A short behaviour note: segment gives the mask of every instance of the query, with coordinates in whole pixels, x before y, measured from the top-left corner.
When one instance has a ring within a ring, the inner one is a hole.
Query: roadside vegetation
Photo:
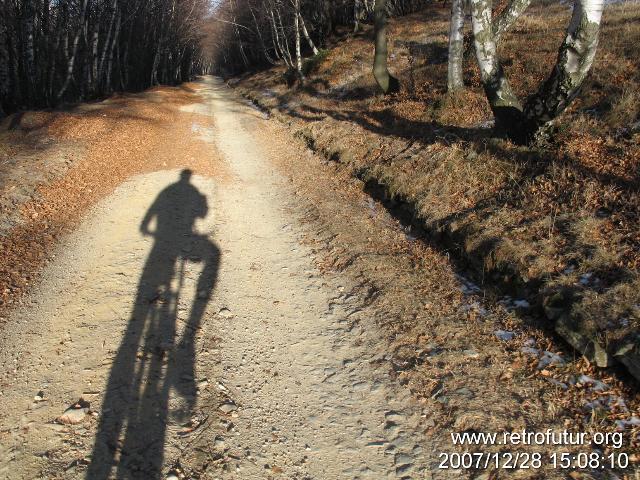
[[[634,1],[607,5],[600,23],[587,34],[575,32],[576,16],[571,4],[545,1],[533,2],[493,41],[498,50],[488,74],[480,74],[469,26],[462,30],[461,83],[450,82],[450,53],[451,9],[438,2],[427,2],[397,13],[397,2],[385,9],[387,51],[385,68],[397,82],[397,92],[382,96],[384,85],[373,75],[375,35],[374,2],[368,2],[369,14],[359,14],[360,3],[329,24],[309,19],[310,33],[322,56],[292,82],[297,62],[277,53],[295,49],[297,38],[293,29],[273,29],[275,48],[266,28],[261,41],[242,29],[227,29],[224,59],[218,62],[219,71],[231,78],[230,82],[261,108],[286,122],[309,146],[345,167],[404,221],[421,230],[426,241],[448,252],[499,300],[506,295],[527,300],[530,307],[520,314],[541,328],[556,332],[594,364],[603,367],[623,364],[636,378],[640,378],[639,336],[640,318],[640,247],[638,179],[640,164],[640,78],[637,67],[640,8]],[[563,82],[569,89],[546,104],[548,112],[534,107],[572,67],[559,65],[567,59],[568,32],[575,39],[590,44],[582,50],[579,76]],[[260,31],[260,5],[268,15],[279,8],[284,27],[292,9],[284,2],[248,2],[257,20],[247,23],[254,33]],[[508,78],[510,94],[518,106],[505,114],[490,87]],[[314,20],[323,2],[302,2],[301,13]],[[232,53],[239,43],[256,58],[245,65],[241,55]],[[301,56],[316,58],[302,39]],[[513,2],[496,5],[494,19]],[[530,121],[528,133],[511,128]],[[236,12],[227,1],[225,15]],[[584,2],[576,2],[577,8],[592,8]],[[273,63],[267,70],[254,67]]]

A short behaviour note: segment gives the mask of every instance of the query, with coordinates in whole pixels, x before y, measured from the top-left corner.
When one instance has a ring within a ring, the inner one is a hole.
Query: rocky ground
[[[574,361],[540,332],[522,327],[513,311],[528,307],[517,298],[500,305],[484,301],[483,294],[446,255],[431,247],[363,191],[362,184],[291,137],[286,127],[250,107],[216,80],[210,78],[181,89],[163,89],[70,112],[55,119],[42,137],[74,139],[76,159],[56,179],[42,180],[25,201],[19,221],[2,240],[16,252],[32,248],[15,230],[34,231],[44,217],[52,238],[32,237],[43,255],[19,265],[19,276],[30,281],[7,287],[0,340],[0,478],[297,478],[301,479],[414,478],[633,478],[634,467],[614,473],[606,469],[561,470],[552,468],[548,458],[558,447],[517,445],[453,447],[450,432],[564,429],[625,432],[623,451],[633,455],[637,403],[633,392],[608,373],[597,373],[582,361]],[[465,450],[480,452],[506,451],[544,454],[543,466],[531,469],[440,469],[440,453]],[[561,451],[592,452],[592,444],[562,447]]]

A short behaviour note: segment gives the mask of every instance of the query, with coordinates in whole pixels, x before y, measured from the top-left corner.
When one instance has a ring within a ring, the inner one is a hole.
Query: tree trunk
[[[354,8],[353,12],[354,20],[354,33],[360,32],[360,23],[364,16],[365,8],[364,10],[363,0],[354,0]]]
[[[106,93],[111,93],[112,89],[112,72],[114,51],[117,47],[119,37],[121,22],[121,15],[119,11],[118,12],[116,22],[115,30],[109,51],[107,63],[107,71],[104,84],[106,89]]]
[[[272,23],[273,33],[275,41],[275,44],[280,53],[280,56],[288,67],[291,68],[293,67],[292,59],[288,53],[282,45],[280,38],[280,32],[277,25],[275,20],[275,16],[272,9],[270,12]]]
[[[284,45],[284,52],[288,60],[288,64],[291,68],[295,68],[294,64],[289,47],[289,43],[284,27],[279,9],[275,9],[278,17],[278,24],[282,36],[282,40],[281,45]]]
[[[495,41],[498,42],[502,34],[507,31],[527,8],[532,0],[511,0],[507,6],[502,11],[492,22]]]
[[[233,22],[232,22],[235,33],[237,39],[237,43],[245,69],[249,66],[249,62],[245,51],[243,39],[238,27],[238,24],[234,13],[233,20],[232,18]],[[232,11],[234,12],[236,11],[235,2],[231,2],[232,7]]]
[[[515,124],[519,124],[522,119],[522,107],[518,99],[513,92],[506,78],[502,67],[497,56],[496,45],[492,29],[491,15],[492,9],[491,0],[470,0],[475,49],[484,88],[496,121],[496,128],[508,130]]]
[[[465,0],[452,0],[452,4],[450,28],[449,41],[448,64],[448,89],[450,92],[464,88],[463,75],[464,37],[463,32],[465,16],[464,8]]]
[[[497,45],[501,37],[506,31],[510,29],[517,20],[530,4],[532,0],[511,0],[507,6],[502,10],[498,16],[492,19],[492,28],[494,35],[494,40]],[[469,44],[470,48],[465,48],[464,55],[465,60],[469,56],[473,50],[473,44]]]
[[[24,66],[27,88],[27,94],[30,101],[35,101],[36,74],[37,75],[35,64],[35,30],[34,26],[36,11],[36,6],[34,0],[26,0],[23,5],[23,12],[22,25],[24,40]]]
[[[151,71],[149,79],[149,83],[152,87],[159,83],[157,74],[160,64],[162,49],[164,48],[165,38],[165,33],[166,13],[165,9],[162,9],[162,14],[156,31],[152,39],[155,49],[154,55],[151,67]],[[159,33],[157,33],[159,29]]]
[[[8,32],[7,37],[9,41],[8,49],[9,57],[9,62],[11,73],[13,93],[12,94],[12,98],[14,106],[19,105],[24,99],[24,93],[19,72],[19,61],[18,40],[15,35]]]
[[[7,36],[8,30],[6,21],[0,19],[0,119],[4,114],[3,105],[7,100],[9,96],[10,86],[10,77],[9,64],[10,60],[8,48],[8,40]],[[0,14],[4,20],[8,18],[8,13],[6,10],[6,6],[4,1],[0,0]]]
[[[305,23],[304,19],[300,13],[299,14],[299,19],[303,34],[305,37],[309,46],[312,50],[314,55],[318,55],[319,52],[315,44],[310,36]]]
[[[249,8],[260,43],[265,57],[270,64],[275,65],[275,61],[271,57],[268,50],[263,36],[261,27],[256,18],[255,13],[250,3],[248,3]],[[208,74],[208,67],[204,69],[207,70],[204,74]],[[303,27],[304,29],[304,22]]]
[[[294,5],[295,9],[294,16],[295,41],[296,61],[296,67],[297,73],[301,81],[305,80],[304,79],[304,75],[302,69],[301,40],[299,20],[300,16],[299,10],[300,6],[299,4],[299,0],[294,0]]]
[[[161,45],[157,45],[152,64],[150,79],[149,81],[151,86],[154,86],[158,84],[157,73],[157,69],[159,65],[160,61],[160,57]]]
[[[603,0],[580,0],[575,2],[572,17],[564,41],[559,50],[557,61],[549,77],[536,94],[530,97],[526,103],[524,110],[524,114],[532,133],[561,114],[578,94],[593,63],[598,44],[601,18],[604,4]]]
[[[603,0],[575,0],[573,12],[565,38],[559,50],[557,61],[548,80],[542,85],[537,93],[529,98],[524,109],[510,87],[496,54],[495,36],[492,30],[490,0],[471,0],[474,37],[476,52],[484,88],[496,120],[496,128],[502,130],[513,140],[519,143],[529,143],[537,139],[542,128],[562,113],[578,93],[592,65],[597,48],[603,5]]]
[[[283,55],[282,50],[279,43],[279,37],[275,22],[274,16],[272,10],[270,10],[270,14],[272,34],[272,41],[276,57],[286,62]]]
[[[118,76],[121,90],[125,90],[129,84],[128,80],[129,80],[127,59],[128,57],[128,42],[124,42],[124,51],[121,55],[120,48],[116,48],[116,56],[118,67]]]
[[[111,13],[107,35],[103,45],[102,52],[100,58],[97,75],[100,83],[105,83],[103,77],[104,69],[107,56],[112,49],[112,44],[111,40],[116,19],[116,15],[118,15],[117,0],[114,0],[112,4],[110,9]]]
[[[99,25],[96,25],[94,31],[92,35],[91,48],[91,67],[89,79],[89,91],[93,93],[97,90],[98,78],[99,56],[98,52],[99,38]]]
[[[73,42],[72,51],[67,63],[67,72],[65,80],[57,95],[57,99],[60,100],[63,96],[69,85],[72,79],[74,66],[77,53],[77,49],[81,34],[84,28],[86,13],[88,4],[88,0],[83,0],[78,28]]]
[[[397,79],[389,74],[387,63],[387,46],[386,27],[387,23],[386,8],[386,0],[375,0],[374,14],[375,18],[375,48],[373,70],[374,77],[382,90],[385,94],[393,93],[399,91],[399,83]]]

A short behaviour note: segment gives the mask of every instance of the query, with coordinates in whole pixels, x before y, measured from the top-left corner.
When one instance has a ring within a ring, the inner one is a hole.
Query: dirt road
[[[86,215],[80,227],[59,244],[54,261],[47,265],[41,282],[30,292],[26,305],[14,311],[2,335],[0,347],[0,478],[123,478],[297,478],[302,479],[425,478],[430,449],[418,431],[420,415],[405,391],[374,366],[384,352],[375,346],[374,334],[353,321],[367,312],[351,278],[321,274],[312,261],[314,252],[302,240],[304,229],[289,214],[297,199],[255,137],[258,126],[249,108],[230,97],[221,83],[209,78],[199,92],[202,101],[182,109],[213,117],[214,129],[193,124],[193,131],[220,151],[228,171],[226,178],[206,178],[176,169],[131,177]]]

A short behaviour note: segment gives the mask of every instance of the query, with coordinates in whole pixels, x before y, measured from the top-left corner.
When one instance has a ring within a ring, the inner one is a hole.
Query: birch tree
[[[373,16],[373,12],[374,0],[354,0],[354,32],[359,32],[361,28],[361,24],[369,19]]]
[[[319,51],[316,46],[309,33],[306,27],[306,24],[302,15],[299,11],[298,13],[299,19],[302,31],[309,46],[312,50],[314,55],[318,55]]]
[[[71,57],[67,56],[67,68],[65,80],[63,84],[58,92],[57,97],[58,100],[62,98],[68,87],[73,77],[73,72],[79,43],[81,34],[84,28],[86,15],[88,4],[88,0],[83,0],[78,23],[73,43]]]
[[[464,42],[465,9],[467,10],[468,0],[452,0],[452,4],[449,39],[448,88],[450,92],[464,88],[463,76]],[[494,34],[494,38],[496,45],[500,38],[516,21],[529,5],[531,0],[511,0],[495,19],[492,21],[492,30]]]
[[[293,0],[295,12],[294,13],[294,22],[295,40],[296,62],[296,68],[297,74],[301,82],[304,78],[302,68],[301,40],[300,29],[300,0]]]
[[[565,38],[560,47],[556,62],[549,77],[534,95],[530,96],[523,106],[512,90],[496,53],[496,37],[493,31],[491,20],[491,0],[471,0],[471,9],[475,49],[484,89],[495,117],[496,127],[504,132],[515,141],[523,144],[536,140],[544,127],[564,111],[579,92],[592,65],[597,49],[601,18],[603,10],[603,0],[575,0],[572,14]]]
[[[463,61],[464,39],[464,32],[463,34],[465,15],[465,0],[452,0],[449,40],[448,65],[448,91],[454,91],[463,88]]]

